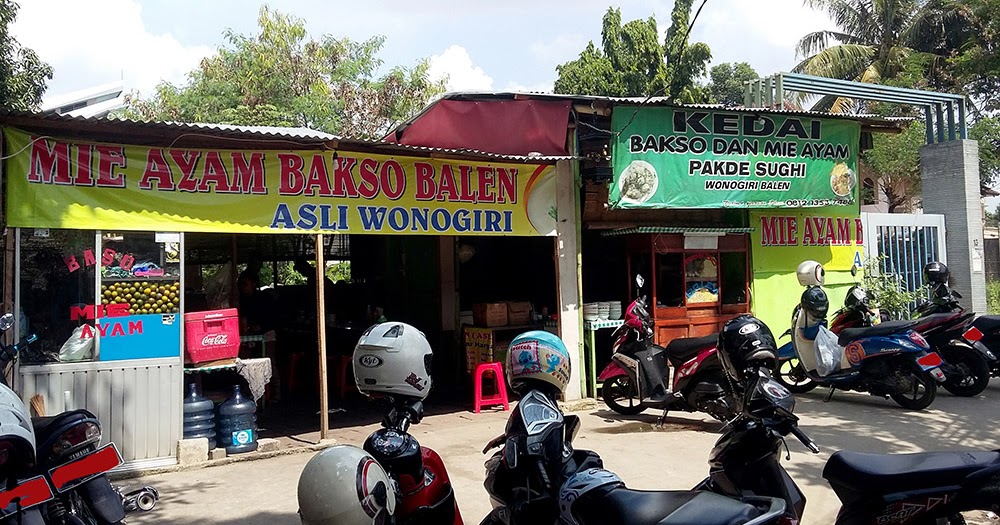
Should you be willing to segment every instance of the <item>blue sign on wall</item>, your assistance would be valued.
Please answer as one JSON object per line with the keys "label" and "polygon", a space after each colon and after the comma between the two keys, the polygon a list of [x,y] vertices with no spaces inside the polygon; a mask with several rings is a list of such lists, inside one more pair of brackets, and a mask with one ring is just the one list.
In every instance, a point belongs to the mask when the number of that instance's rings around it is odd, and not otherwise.
{"label": "blue sign on wall", "polygon": [[183,318],[178,314],[146,314],[121,317],[107,317],[100,320],[100,350],[99,359],[103,361],[174,357],[180,357],[181,351],[180,326]]}

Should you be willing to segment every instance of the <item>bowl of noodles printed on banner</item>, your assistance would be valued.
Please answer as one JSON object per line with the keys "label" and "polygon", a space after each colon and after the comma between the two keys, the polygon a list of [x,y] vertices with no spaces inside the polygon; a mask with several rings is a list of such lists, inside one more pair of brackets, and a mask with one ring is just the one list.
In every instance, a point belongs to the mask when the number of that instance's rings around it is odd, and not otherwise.
{"label": "bowl of noodles printed on banner", "polygon": [[618,182],[619,195],[620,201],[628,203],[639,204],[646,202],[655,194],[658,186],[658,175],[654,166],[644,160],[634,160],[623,170]]}
{"label": "bowl of noodles printed on banner", "polygon": [[525,191],[527,196],[524,204],[525,212],[533,228],[541,235],[552,235],[556,234],[557,218],[557,191],[556,178],[554,170],[545,170],[543,166],[536,171],[529,180]]}
{"label": "bowl of noodles printed on banner", "polygon": [[832,191],[839,197],[847,197],[851,196],[857,182],[856,174],[845,163],[841,162],[835,165],[831,171],[830,176],[830,183]]}

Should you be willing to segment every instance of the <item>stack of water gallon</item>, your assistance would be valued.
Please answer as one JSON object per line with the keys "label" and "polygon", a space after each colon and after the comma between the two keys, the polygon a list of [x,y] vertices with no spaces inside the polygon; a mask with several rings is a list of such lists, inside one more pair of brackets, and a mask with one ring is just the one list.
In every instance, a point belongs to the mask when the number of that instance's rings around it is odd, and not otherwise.
{"label": "stack of water gallon", "polygon": [[256,405],[253,400],[243,397],[239,385],[233,385],[233,393],[231,397],[216,408],[211,400],[200,395],[195,383],[188,384],[188,394],[184,401],[183,439],[208,438],[209,450],[221,447],[226,449],[227,455],[253,451],[257,449]]}

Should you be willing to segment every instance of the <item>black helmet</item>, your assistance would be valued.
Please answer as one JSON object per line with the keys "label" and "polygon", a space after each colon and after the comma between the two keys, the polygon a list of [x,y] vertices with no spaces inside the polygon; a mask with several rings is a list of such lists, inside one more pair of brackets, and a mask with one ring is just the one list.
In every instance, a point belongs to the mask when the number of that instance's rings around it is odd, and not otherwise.
{"label": "black helmet", "polygon": [[745,314],[732,319],[725,324],[719,335],[718,352],[723,368],[733,380],[740,381],[744,379],[746,370],[756,367],[774,368],[777,358],[777,347],[772,333],[764,323],[751,315]]}
{"label": "black helmet", "polygon": [[845,306],[849,309],[868,309],[869,303],[869,299],[865,290],[860,285],[853,285],[848,291],[845,301]]}
{"label": "black helmet", "polygon": [[825,319],[829,308],[829,299],[821,287],[810,287],[804,291],[801,297],[800,304],[812,318],[817,320],[821,319]]}
{"label": "black helmet", "polygon": [[926,281],[933,284],[946,284],[950,274],[947,266],[943,263],[936,261],[931,261],[924,266],[923,273]]}

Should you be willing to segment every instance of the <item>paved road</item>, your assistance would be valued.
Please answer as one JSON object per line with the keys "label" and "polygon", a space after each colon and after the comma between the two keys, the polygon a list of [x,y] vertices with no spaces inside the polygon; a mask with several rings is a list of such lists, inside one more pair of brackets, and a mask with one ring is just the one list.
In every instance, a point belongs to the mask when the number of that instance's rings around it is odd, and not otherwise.
{"label": "paved road", "polygon": [[[838,392],[830,402],[824,402],[825,390],[798,396],[797,412],[802,418],[800,426],[823,450],[814,456],[793,439],[788,442],[792,460],[782,462],[808,498],[804,523],[833,523],[839,502],[821,476],[822,466],[832,452],[840,449],[897,453],[950,449],[1000,449],[1000,434],[995,430],[1000,422],[1000,379],[995,379],[984,394],[976,398],[956,398],[942,391],[930,409],[919,413],[905,411],[890,401],[859,394]],[[162,500],[153,513],[130,516],[129,523],[251,525],[297,525],[296,482],[301,469],[312,455],[303,454],[160,475],[127,482],[153,484],[160,489]],[[657,414],[651,412],[627,419],[602,409],[579,412],[584,426],[575,445],[597,451],[603,458],[607,467],[620,475],[630,487],[641,489],[683,489],[691,486],[706,476],[707,457],[721,426],[710,419],[690,414],[676,414],[662,430],[653,427]],[[412,429],[422,444],[435,448],[445,458],[466,523],[476,524],[490,510],[483,485],[483,444],[503,430],[507,414],[501,412],[481,413],[461,412],[429,417]],[[333,435],[342,442],[360,445],[375,426],[336,430]]]}

